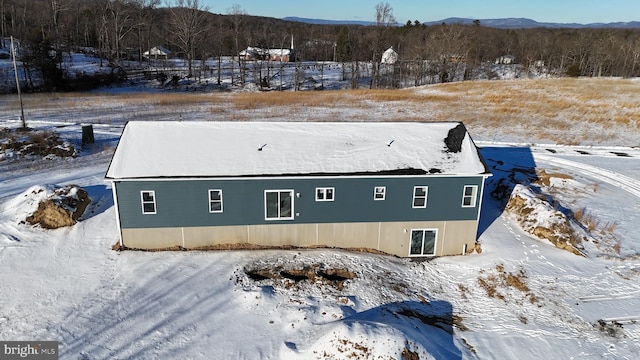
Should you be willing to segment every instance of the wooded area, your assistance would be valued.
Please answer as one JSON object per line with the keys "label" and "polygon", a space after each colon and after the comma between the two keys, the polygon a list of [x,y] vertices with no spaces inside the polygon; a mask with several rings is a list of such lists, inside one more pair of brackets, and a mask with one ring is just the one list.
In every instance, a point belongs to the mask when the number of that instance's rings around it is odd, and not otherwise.
{"label": "wooded area", "polygon": [[[300,61],[329,61],[348,62],[357,67],[358,62],[378,63],[384,50],[392,46],[399,54],[400,62],[418,64],[428,61],[441,63],[441,81],[446,81],[446,67],[464,65],[465,73],[506,55],[514,56],[516,62],[527,68],[544,67],[554,75],[587,76],[614,76],[631,77],[640,76],[640,29],[558,29],[544,28],[508,30],[485,27],[478,20],[472,25],[422,25],[419,20],[411,20],[402,26],[397,26],[389,3],[381,3],[369,10],[376,20],[373,26],[316,25],[248,15],[237,5],[223,14],[213,13],[198,0],[172,0],[166,4],[158,0],[0,0],[1,45],[8,47],[8,36],[19,39],[29,57],[22,60],[34,67],[53,67],[47,76],[56,76],[55,59],[50,59],[51,50],[91,52],[108,62],[115,63],[120,59],[142,60],[142,53],[155,46],[162,46],[188,61],[190,70],[193,60],[234,56],[249,46],[268,48],[289,48],[292,35],[295,41],[296,59]],[[377,67],[373,66],[372,87],[377,87],[375,83]]]}

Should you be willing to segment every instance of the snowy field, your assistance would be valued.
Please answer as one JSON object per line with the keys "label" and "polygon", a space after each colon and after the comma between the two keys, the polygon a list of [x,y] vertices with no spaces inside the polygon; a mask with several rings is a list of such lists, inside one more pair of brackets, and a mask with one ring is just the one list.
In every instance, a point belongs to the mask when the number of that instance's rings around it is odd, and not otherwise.
{"label": "snowy field", "polygon": [[[54,131],[80,148],[81,124],[94,124],[96,144],[80,149],[77,157],[46,159],[5,154],[0,166],[0,340],[59,340],[61,359],[431,359],[636,359],[640,357],[640,219],[640,131],[613,122],[611,133],[620,133],[603,141],[572,141],[573,145],[556,145],[538,137],[535,131],[515,136],[511,127],[483,123],[481,118],[467,127],[494,173],[485,193],[480,229],[481,254],[416,261],[372,254],[332,250],[169,252],[118,252],[110,250],[118,238],[112,194],[103,178],[125,121],[180,117],[183,121],[210,119],[213,115],[228,120],[263,120],[287,120],[265,111],[213,111],[210,104],[171,105],[163,115],[164,108],[151,105],[143,98],[126,101],[116,95],[28,97],[27,119],[29,127]],[[584,245],[584,258],[560,249],[523,231],[518,223],[490,193],[500,179],[525,172],[542,173],[552,174],[547,184],[536,183],[537,188],[561,208],[590,215],[595,225]],[[28,202],[35,186],[77,184],[87,189],[92,201],[81,221],[72,227],[46,230],[21,223],[35,205]],[[309,121],[339,115],[347,121],[367,110],[369,121],[385,121],[388,114],[430,119],[433,114],[397,101],[375,103],[376,112],[356,106],[336,109],[310,108]],[[301,269],[306,267],[346,269],[356,277],[339,284],[323,280],[258,279],[246,273],[258,269]],[[0,97],[0,129],[20,127],[13,96]],[[579,139],[588,125],[565,129],[568,137]],[[439,92],[440,87],[425,87],[410,91]]]}

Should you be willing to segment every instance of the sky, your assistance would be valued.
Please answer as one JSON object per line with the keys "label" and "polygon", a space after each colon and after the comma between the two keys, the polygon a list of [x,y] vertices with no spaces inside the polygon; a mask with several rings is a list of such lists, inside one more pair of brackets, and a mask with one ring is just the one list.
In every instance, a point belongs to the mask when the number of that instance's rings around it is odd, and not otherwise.
{"label": "sky", "polygon": [[[393,9],[394,16],[400,24],[416,20],[424,22],[441,20],[450,17],[485,19],[520,17],[532,19],[541,22],[578,23],[582,24],[600,22],[640,21],[640,0],[541,0],[529,1],[507,0],[387,0]],[[228,14],[235,3],[250,15],[280,18],[292,16],[305,18],[335,20],[352,20],[373,21],[375,17],[375,6],[382,0],[325,0],[317,1],[295,0],[277,0],[273,1],[257,0],[200,0],[212,13]]]}

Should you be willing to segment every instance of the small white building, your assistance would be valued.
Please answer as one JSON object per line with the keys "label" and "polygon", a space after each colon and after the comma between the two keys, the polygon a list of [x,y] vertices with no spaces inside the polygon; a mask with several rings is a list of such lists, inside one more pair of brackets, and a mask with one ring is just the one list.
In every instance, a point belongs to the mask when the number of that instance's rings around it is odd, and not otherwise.
{"label": "small white building", "polygon": [[382,54],[381,63],[381,64],[385,64],[392,65],[396,63],[399,57],[398,53],[392,48],[394,47],[390,47]]}
{"label": "small white building", "polygon": [[169,50],[161,46],[156,46],[149,50],[144,52],[143,56],[148,59],[151,58],[156,59],[160,58],[161,59],[167,59],[168,57],[172,52]]}
{"label": "small white building", "polygon": [[504,55],[499,57],[495,60],[495,64],[514,64],[515,62],[515,56],[511,55]]}

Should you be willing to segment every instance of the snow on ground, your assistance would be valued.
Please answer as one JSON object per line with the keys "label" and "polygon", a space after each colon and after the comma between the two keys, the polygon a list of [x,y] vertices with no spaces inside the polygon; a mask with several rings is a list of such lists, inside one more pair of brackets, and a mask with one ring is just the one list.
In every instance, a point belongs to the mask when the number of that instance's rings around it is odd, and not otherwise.
{"label": "snow on ground", "polygon": [[[488,186],[514,169],[544,169],[546,173],[562,173],[571,177],[555,177],[542,190],[569,210],[583,209],[598,220],[597,228],[587,258],[558,249],[522,231],[513,217],[486,191],[480,229],[481,254],[416,261],[372,254],[332,250],[169,252],[116,252],[109,249],[118,239],[112,195],[103,178],[124,122],[113,119],[110,123],[94,124],[97,144],[81,149],[78,157],[59,159],[10,159],[0,162],[0,340],[59,340],[61,358],[112,359],[190,358],[286,359],[401,358],[417,354],[420,359],[640,358],[640,184],[640,149],[623,147],[561,146],[522,144],[478,143],[495,175]],[[93,201],[82,221],[70,228],[47,230],[19,223],[27,208],[14,205],[29,187],[46,184],[77,184],[87,189]],[[34,111],[30,114],[40,119],[29,126],[54,130],[80,147],[81,123],[90,123],[97,118],[126,119],[126,107],[106,103],[104,109],[96,108],[71,122],[45,120],[65,115]],[[296,269],[313,266],[346,269],[356,275],[340,288],[322,280],[253,279],[244,271],[257,268]],[[5,117],[0,126],[14,128],[20,123]],[[611,232],[604,228],[614,222]]]}

